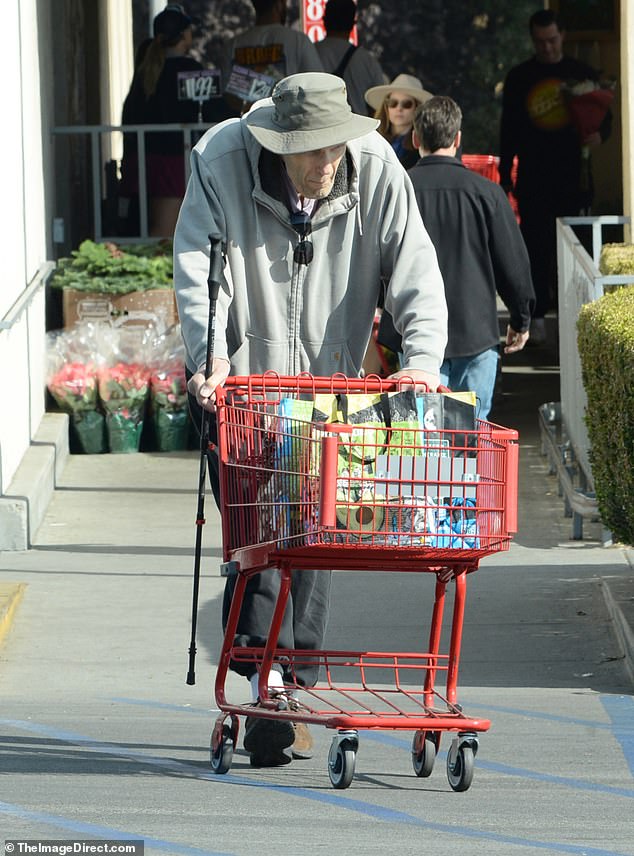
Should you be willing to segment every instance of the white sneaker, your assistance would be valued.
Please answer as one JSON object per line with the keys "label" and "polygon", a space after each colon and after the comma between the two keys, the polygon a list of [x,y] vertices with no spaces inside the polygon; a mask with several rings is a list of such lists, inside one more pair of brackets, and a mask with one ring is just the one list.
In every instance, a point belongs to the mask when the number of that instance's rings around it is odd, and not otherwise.
{"label": "white sneaker", "polygon": [[536,345],[541,345],[545,343],[546,339],[545,318],[532,318],[530,326],[530,330],[529,343]]}

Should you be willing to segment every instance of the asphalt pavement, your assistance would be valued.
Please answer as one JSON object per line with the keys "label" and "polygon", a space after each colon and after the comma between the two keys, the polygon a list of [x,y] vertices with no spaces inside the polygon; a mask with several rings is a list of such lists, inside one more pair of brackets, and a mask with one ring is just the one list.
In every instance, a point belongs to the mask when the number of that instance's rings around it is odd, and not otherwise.
{"label": "asphalt pavement", "polygon": [[[187,685],[198,466],[198,453],[70,456],[30,551],[0,553],[0,827],[0,840],[144,840],[146,853],[265,855],[283,852],[359,854],[524,854],[565,853],[634,856],[634,715],[632,645],[634,578],[631,550],[622,546],[602,547],[600,522],[586,523],[583,541],[571,541],[572,527],[541,449],[536,408],[558,398],[557,354],[553,346],[529,349],[506,362],[492,420],[520,430],[519,532],[509,552],[487,558],[469,579],[458,696],[467,713],[492,719],[491,729],[481,737],[473,785],[464,793],[453,793],[445,775],[446,738],[430,778],[413,775],[409,733],[373,731],[361,733],[354,781],[345,792],[331,788],[326,761],[332,734],[317,727],[315,758],[275,769],[254,770],[238,746],[230,772],[221,777],[210,770],[208,746],[215,715],[213,683],[221,636],[219,621],[222,590],[219,516],[208,496],[201,582],[196,685]],[[428,575],[335,573],[328,648],[418,651],[425,643],[432,578]],[[231,676],[226,691],[242,700],[249,698],[246,680]]]}

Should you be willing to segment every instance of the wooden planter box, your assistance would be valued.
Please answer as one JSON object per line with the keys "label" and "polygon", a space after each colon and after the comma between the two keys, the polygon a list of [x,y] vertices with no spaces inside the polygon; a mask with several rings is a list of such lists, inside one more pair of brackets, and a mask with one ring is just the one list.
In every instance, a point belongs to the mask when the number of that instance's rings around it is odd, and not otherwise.
{"label": "wooden planter box", "polygon": [[178,321],[175,297],[173,289],[156,289],[119,295],[95,292],[91,293],[68,288],[63,288],[63,315],[65,328],[70,328],[80,321],[104,321],[131,324],[145,324],[153,322],[165,329]]}

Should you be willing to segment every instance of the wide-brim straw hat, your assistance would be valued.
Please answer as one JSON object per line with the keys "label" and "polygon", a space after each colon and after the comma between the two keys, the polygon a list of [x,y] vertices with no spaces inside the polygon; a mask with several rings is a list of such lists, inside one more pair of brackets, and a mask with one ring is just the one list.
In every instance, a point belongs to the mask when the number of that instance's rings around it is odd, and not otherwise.
{"label": "wide-brim straw hat", "polygon": [[422,103],[430,99],[434,95],[424,89],[420,80],[412,75],[404,74],[399,74],[391,83],[372,87],[366,90],[364,97],[366,101],[374,110],[378,110],[383,102],[390,93],[395,91],[402,92]]}
{"label": "wide-brim straw hat", "polygon": [[353,113],[347,100],[345,83],[340,77],[325,73],[311,72],[288,76],[277,83],[270,98],[256,102],[244,118],[251,133],[264,148],[281,155],[302,153],[338,145],[365,135],[376,129],[379,123],[375,119]]}

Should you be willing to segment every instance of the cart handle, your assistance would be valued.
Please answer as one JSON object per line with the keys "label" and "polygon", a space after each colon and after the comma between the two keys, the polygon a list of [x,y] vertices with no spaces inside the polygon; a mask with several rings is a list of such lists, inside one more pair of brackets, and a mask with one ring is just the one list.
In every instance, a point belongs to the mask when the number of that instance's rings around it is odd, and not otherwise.
{"label": "cart handle", "polygon": [[[224,382],[224,387],[217,390],[217,401],[224,401],[229,389],[248,392],[248,399],[253,400],[256,395],[266,399],[266,393],[277,392],[278,395],[303,392],[364,393],[396,392],[414,386],[422,391],[428,391],[426,385],[405,376],[395,380],[378,378],[378,375],[369,375],[364,378],[351,378],[339,372],[327,377],[318,377],[306,372],[293,376],[283,376],[272,370],[260,375],[230,376]],[[440,386],[435,390],[441,393],[449,392],[448,387]]]}

